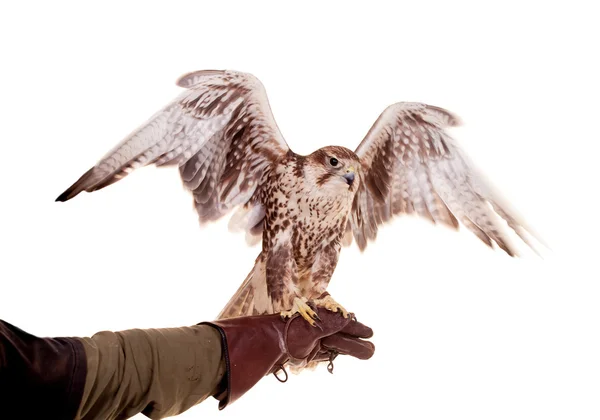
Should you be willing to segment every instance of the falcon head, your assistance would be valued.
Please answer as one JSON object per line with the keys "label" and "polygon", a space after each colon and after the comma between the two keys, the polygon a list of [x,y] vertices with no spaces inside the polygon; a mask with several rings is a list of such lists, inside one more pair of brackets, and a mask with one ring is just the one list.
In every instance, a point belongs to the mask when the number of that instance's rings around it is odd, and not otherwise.
{"label": "falcon head", "polygon": [[333,146],[330,146],[319,149],[308,156],[309,167],[306,173],[307,178],[318,188],[330,190],[333,192],[354,194],[357,190],[359,182],[360,159],[354,152],[344,147]]}

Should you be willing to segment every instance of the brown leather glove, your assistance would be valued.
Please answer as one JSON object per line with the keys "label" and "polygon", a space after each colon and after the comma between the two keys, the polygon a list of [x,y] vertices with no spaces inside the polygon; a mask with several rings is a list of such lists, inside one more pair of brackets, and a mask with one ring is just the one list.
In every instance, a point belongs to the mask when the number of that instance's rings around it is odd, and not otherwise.
{"label": "brown leather glove", "polygon": [[297,315],[285,321],[279,314],[233,318],[203,323],[217,328],[221,333],[227,371],[223,392],[215,396],[219,401],[219,409],[221,410],[247,392],[261,379],[268,374],[278,372],[288,361],[298,366],[310,362],[333,360],[339,354],[349,355],[363,360],[368,359],[374,354],[375,345],[362,339],[372,337],[373,331],[362,323],[357,322],[353,316],[345,318],[339,313],[335,313],[322,308],[315,308],[320,320],[315,328]]}

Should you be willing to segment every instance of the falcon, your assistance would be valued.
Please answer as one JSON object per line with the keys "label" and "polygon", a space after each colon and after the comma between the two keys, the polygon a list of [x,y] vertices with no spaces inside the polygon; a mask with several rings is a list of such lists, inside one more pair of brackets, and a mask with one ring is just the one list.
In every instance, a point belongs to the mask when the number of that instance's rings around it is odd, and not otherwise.
{"label": "falcon", "polygon": [[277,126],[263,84],[251,74],[236,71],[202,70],[183,75],[176,82],[184,91],[119,143],[55,200],[65,202],[83,191],[94,192],[115,183],[136,169],[148,165],[177,167],[184,186],[193,196],[193,202],[201,226],[230,214],[229,229],[245,232],[249,244],[262,243],[261,251],[247,277],[219,314],[219,318],[276,313],[289,317],[298,313],[312,325],[316,325],[314,305],[341,312],[347,318],[349,312],[327,292],[341,249],[355,241],[361,252],[376,238],[379,228],[394,217],[412,214],[456,230],[461,223],[490,248],[498,247],[512,257],[517,251],[509,242],[507,224],[528,246],[532,247],[525,234],[532,232],[503,201],[449,134],[447,128],[460,125],[458,117],[443,108],[422,103],[400,102],[388,106],[374,123],[355,151],[339,146],[326,146],[308,155],[299,155],[290,149]]}

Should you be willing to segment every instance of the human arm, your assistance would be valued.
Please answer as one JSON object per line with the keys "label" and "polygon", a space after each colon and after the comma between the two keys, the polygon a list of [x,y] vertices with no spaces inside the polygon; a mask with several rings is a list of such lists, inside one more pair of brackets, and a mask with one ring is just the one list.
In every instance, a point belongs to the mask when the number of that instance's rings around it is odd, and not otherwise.
{"label": "human arm", "polygon": [[4,321],[0,322],[0,418],[110,419],[131,417],[139,413],[155,419],[178,414],[201,402],[219,391],[218,386],[225,373],[220,333],[213,327],[196,325],[179,328],[149,329],[134,329],[114,332],[103,331],[88,337],[63,337],[51,338],[34,336]]}
{"label": "human arm", "polygon": [[0,396],[10,403],[0,405],[0,418],[30,418],[99,419],[128,418],[140,412],[153,419],[179,414],[211,396],[219,400],[219,408],[223,409],[251,389],[262,377],[276,371],[288,361],[304,361],[327,360],[330,351],[340,354],[348,354],[361,359],[368,359],[374,352],[373,344],[361,339],[371,337],[372,331],[364,325],[322,309],[317,309],[321,320],[318,327],[311,327],[301,317],[285,321],[278,315],[234,318],[179,328],[125,330],[117,332],[103,331],[90,337],[38,338],[0,320]]}

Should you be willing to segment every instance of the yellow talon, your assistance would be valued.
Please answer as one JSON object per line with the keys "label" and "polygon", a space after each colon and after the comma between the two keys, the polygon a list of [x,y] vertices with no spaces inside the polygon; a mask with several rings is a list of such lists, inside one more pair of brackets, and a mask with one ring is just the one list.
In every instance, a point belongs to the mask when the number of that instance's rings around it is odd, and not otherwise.
{"label": "yellow talon", "polygon": [[295,297],[293,303],[292,310],[281,312],[281,316],[285,319],[291,317],[297,313],[299,313],[311,326],[315,327],[316,325],[315,319],[319,318],[317,314],[307,303],[307,298],[301,298]]}
{"label": "yellow talon", "polygon": [[349,312],[341,305],[334,300],[329,294],[324,297],[319,299],[314,300],[314,304],[317,306],[322,307],[333,312],[337,312],[340,311],[344,318],[349,318]]}

